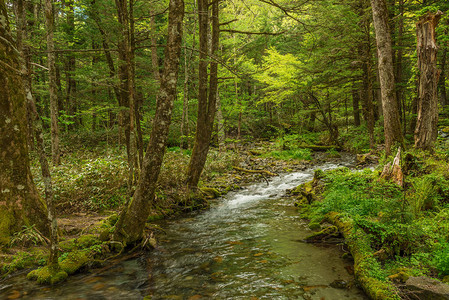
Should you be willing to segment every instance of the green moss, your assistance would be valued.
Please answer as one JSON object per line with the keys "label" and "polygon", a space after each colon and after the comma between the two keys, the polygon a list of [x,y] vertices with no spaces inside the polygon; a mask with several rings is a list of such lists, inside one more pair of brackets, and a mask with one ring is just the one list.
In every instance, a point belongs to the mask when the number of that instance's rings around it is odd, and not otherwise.
{"label": "green moss", "polygon": [[14,218],[11,212],[4,206],[0,206],[0,217],[1,215],[0,222],[0,245],[6,245],[10,242],[11,228],[12,227]]}
{"label": "green moss", "polygon": [[100,243],[100,241],[96,235],[90,234],[86,234],[88,235],[83,235],[81,236],[76,240],[78,248],[80,249],[87,248]]}
{"label": "green moss", "polygon": [[315,186],[316,188],[316,182],[317,181],[313,180],[302,184],[296,187],[292,192],[293,195],[297,195],[296,202],[299,204],[310,204],[318,199],[316,193]]}
{"label": "green moss", "polygon": [[105,221],[105,223],[109,225],[110,226],[114,226],[117,222],[119,218],[120,217],[116,214],[112,214],[112,215],[108,217]]}
{"label": "green moss", "polygon": [[221,195],[219,191],[217,189],[213,188],[205,187],[201,187],[203,188],[200,188],[201,193],[208,199],[214,199],[220,196]]}
{"label": "green moss", "polygon": [[309,229],[314,230],[321,229],[321,226],[319,222],[310,222],[308,225]]}
{"label": "green moss", "polygon": [[155,215],[151,215],[147,218],[147,222],[150,222],[160,220],[164,218],[164,215],[162,214],[153,214]]}
{"label": "green moss", "polygon": [[59,263],[62,270],[66,272],[66,273],[70,275],[76,272],[81,268],[85,266],[91,259],[92,255],[90,249],[86,249],[84,250],[80,250],[74,251],[70,253],[64,258]]}
{"label": "green moss", "polygon": [[62,241],[59,243],[59,247],[65,252],[69,252],[75,249],[76,249],[77,244],[76,243],[76,239],[68,239],[70,240]]}
{"label": "green moss", "polygon": [[46,266],[32,271],[27,275],[27,279],[37,281],[37,283],[42,284],[49,284],[53,285],[63,281],[68,277],[68,273],[62,270],[58,267],[52,267]]}
{"label": "green moss", "polygon": [[111,233],[110,229],[106,229],[102,231],[99,236],[99,240],[103,242],[108,241],[110,239]]}
{"label": "green moss", "polygon": [[325,228],[320,231],[314,233],[306,237],[305,240],[311,242],[317,242],[328,239],[328,238],[340,236],[338,230],[336,226],[330,226]]}
{"label": "green moss", "polygon": [[59,247],[65,252],[70,252],[74,250],[84,249],[101,243],[101,241],[96,235],[92,234],[86,234],[76,238],[64,241],[59,242]]}
{"label": "green moss", "polygon": [[37,257],[31,253],[20,251],[14,256],[14,257],[12,261],[8,264],[4,266],[3,271],[6,272],[13,272],[21,269],[28,268],[36,264],[37,262]]}

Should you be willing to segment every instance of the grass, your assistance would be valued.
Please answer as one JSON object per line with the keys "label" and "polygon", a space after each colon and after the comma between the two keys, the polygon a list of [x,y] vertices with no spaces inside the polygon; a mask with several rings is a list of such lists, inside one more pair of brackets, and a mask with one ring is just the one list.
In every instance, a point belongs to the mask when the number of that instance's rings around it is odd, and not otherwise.
{"label": "grass", "polygon": [[293,150],[275,150],[267,153],[262,156],[267,157],[278,159],[285,160],[312,160],[312,153],[310,149],[295,149]]}

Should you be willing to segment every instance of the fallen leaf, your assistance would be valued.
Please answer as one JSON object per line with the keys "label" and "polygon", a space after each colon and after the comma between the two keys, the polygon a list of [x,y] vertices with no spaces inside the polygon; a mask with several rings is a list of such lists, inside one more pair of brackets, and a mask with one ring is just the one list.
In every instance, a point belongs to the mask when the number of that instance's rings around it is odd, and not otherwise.
{"label": "fallen leaf", "polygon": [[15,290],[13,291],[12,291],[10,295],[6,298],[9,299],[17,299],[21,297],[21,293],[19,291]]}

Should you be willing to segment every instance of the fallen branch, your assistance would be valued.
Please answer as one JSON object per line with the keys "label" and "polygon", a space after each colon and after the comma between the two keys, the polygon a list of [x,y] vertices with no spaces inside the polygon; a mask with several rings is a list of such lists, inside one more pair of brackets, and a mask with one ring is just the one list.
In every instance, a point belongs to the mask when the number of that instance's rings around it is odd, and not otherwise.
{"label": "fallen branch", "polygon": [[326,220],[338,228],[345,239],[345,241],[354,259],[354,273],[356,279],[370,299],[381,300],[393,300],[400,299],[399,292],[395,286],[389,280],[383,281],[371,276],[376,271],[376,267],[374,254],[364,233],[360,230],[355,228],[352,220],[337,213],[333,212],[326,215]]}
{"label": "fallen branch", "polygon": [[338,151],[342,150],[341,149],[340,147],[334,145],[332,146],[313,145],[300,145],[302,146],[298,146],[298,148],[305,149],[309,149],[315,151],[326,151],[334,149]]}
{"label": "fallen branch", "polygon": [[263,170],[250,170],[234,166],[233,169],[242,172],[247,173],[260,174],[264,174],[268,176],[278,176],[278,174],[270,172],[271,171]]}

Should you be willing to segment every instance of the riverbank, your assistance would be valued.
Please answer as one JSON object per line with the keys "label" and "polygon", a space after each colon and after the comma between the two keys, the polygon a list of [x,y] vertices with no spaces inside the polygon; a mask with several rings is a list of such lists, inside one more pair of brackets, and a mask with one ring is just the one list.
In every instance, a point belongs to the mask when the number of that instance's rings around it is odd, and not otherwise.
{"label": "riverbank", "polygon": [[[309,227],[316,231],[313,241],[317,241],[338,235],[338,231],[343,234],[354,260],[356,277],[371,299],[427,299],[446,299],[449,288],[444,282],[448,282],[449,261],[447,252],[449,241],[447,216],[449,211],[448,174],[449,167],[446,161],[436,155],[431,156],[421,152],[408,152],[402,155],[400,167],[402,171],[402,181],[393,181],[380,175],[385,167],[355,171],[345,168],[341,168],[326,172],[316,172],[313,180],[296,188],[292,192],[302,217],[309,220]],[[394,158],[388,158],[383,164],[391,162]],[[332,226],[336,226],[337,230],[330,230]]]}

